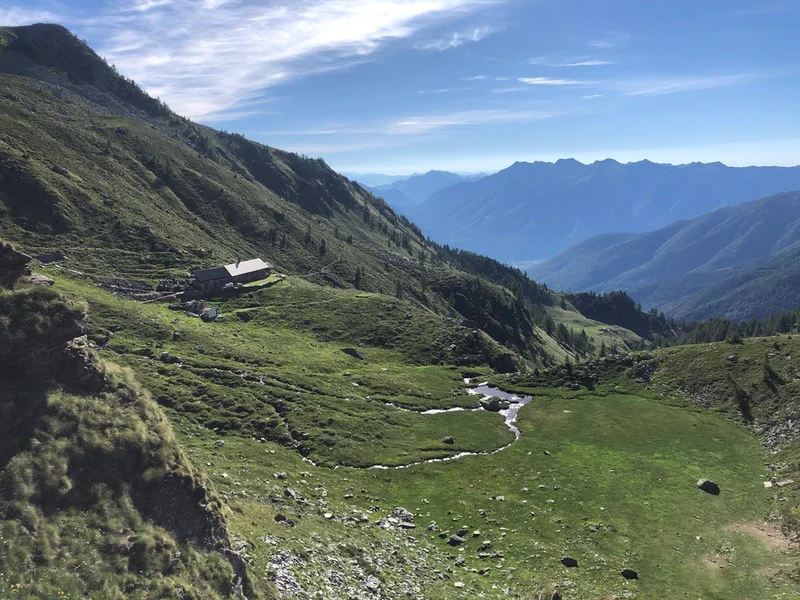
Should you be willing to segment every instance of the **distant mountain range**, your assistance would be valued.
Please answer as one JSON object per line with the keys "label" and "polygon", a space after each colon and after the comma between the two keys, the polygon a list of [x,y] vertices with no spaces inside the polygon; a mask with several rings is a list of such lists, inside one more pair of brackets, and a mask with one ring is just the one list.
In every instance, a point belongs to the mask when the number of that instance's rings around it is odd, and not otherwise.
{"label": "distant mountain range", "polygon": [[[473,181],[463,181],[438,190],[418,206],[406,205],[405,213],[420,225],[424,233],[439,242],[485,254],[509,262],[520,262],[547,258],[591,236],[612,231],[644,232],[665,226],[677,220],[694,218],[711,211],[785,191],[800,189],[800,168],[764,167],[732,168],[719,163],[678,165],[658,164],[647,161],[624,164],[609,159],[586,165],[570,158],[554,162],[517,163],[495,174]],[[383,191],[388,202],[397,204],[403,201],[402,197],[391,199],[393,192]],[[391,186],[409,196],[397,183]]]}
{"label": "distant mountain range", "polygon": [[655,306],[674,317],[692,319],[720,316],[740,320],[765,317],[800,305],[800,191],[775,195],[764,199],[718,210],[689,221],[680,221],[649,233],[609,233],[589,238],[553,258],[539,264],[529,270],[531,277],[559,290],[604,292],[622,289],[647,308]]}
{"label": "distant mountain range", "polygon": [[467,176],[445,171],[433,170],[420,175],[416,175],[387,184],[369,188],[376,196],[384,198],[389,204],[398,209],[407,209],[422,204],[435,192],[462,182],[474,181],[481,178],[483,174]]}

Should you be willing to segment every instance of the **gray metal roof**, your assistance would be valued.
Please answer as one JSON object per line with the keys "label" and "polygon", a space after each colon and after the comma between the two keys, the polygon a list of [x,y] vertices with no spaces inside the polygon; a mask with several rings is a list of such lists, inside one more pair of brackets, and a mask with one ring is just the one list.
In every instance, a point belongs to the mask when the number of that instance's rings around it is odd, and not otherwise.
{"label": "gray metal roof", "polygon": [[259,258],[226,265],[223,267],[216,267],[205,269],[201,269],[194,272],[194,275],[197,280],[202,282],[236,277],[257,271],[270,268],[270,265]]}
{"label": "gray metal roof", "polygon": [[201,282],[210,281],[218,279],[229,278],[230,276],[229,272],[223,267],[215,267],[207,269],[201,269],[194,272],[194,275],[197,280]]}
{"label": "gray metal roof", "polygon": [[242,261],[226,265],[225,268],[229,274],[233,277],[250,273],[261,270],[270,268],[270,265],[259,258],[251,259],[252,260]]}

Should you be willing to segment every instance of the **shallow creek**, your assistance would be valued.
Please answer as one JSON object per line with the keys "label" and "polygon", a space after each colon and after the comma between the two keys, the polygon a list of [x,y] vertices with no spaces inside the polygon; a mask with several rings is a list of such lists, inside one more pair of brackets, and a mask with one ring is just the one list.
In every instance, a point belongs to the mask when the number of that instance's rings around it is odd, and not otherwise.
{"label": "shallow creek", "polygon": [[[509,403],[509,407],[501,410],[498,413],[504,417],[506,426],[514,433],[515,441],[521,436],[520,432],[515,424],[520,408],[532,400],[532,396],[521,396],[501,390],[484,383],[467,390],[469,394],[478,395],[484,398],[489,397],[494,397]],[[503,451],[511,445],[511,443],[490,452],[461,452],[449,457],[424,460],[404,465],[391,466],[381,465],[374,465],[367,468],[374,469],[399,469],[421,464],[452,461],[468,456],[475,456],[493,454]],[[482,407],[474,408],[455,407],[448,409],[434,409],[421,412],[420,414],[437,414],[449,412],[468,411],[479,411],[486,410]],[[464,382],[469,384],[469,379]]]}

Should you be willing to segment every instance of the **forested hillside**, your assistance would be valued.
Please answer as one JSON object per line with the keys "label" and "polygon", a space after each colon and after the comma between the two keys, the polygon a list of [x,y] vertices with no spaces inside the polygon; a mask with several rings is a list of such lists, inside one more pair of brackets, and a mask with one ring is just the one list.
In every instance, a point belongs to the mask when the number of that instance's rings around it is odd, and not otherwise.
{"label": "forested hillside", "polygon": [[557,289],[604,292],[624,290],[647,309],[654,307],[677,319],[702,320],[712,316],[739,320],[764,319],[774,313],[791,309],[800,304],[797,284],[800,279],[799,243],[800,239],[800,195],[795,191],[719,210],[690,221],[677,222],[656,231],[640,234],[607,234],[586,240],[567,251],[530,269],[528,273]]}

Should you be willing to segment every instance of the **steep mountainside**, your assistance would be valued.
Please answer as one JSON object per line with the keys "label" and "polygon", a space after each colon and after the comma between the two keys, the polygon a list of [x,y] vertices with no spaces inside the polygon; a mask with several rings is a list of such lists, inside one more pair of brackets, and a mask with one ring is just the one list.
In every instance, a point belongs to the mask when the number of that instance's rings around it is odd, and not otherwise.
{"label": "steep mountainside", "polygon": [[[336,174],[322,160],[310,160],[247,140],[243,136],[215,131],[181,118],[113,71],[90,49],[60,26],[39,25],[0,30],[0,148],[0,233],[34,253],[56,251],[67,255],[69,266],[101,281],[123,278],[154,286],[165,278],[186,279],[188,270],[260,255],[282,271],[299,274],[316,283],[395,295],[493,332],[512,352],[539,362],[548,360],[549,336],[538,327],[544,323],[543,307],[554,302],[550,291],[529,281],[523,273],[492,262],[463,261],[457,266],[452,251],[427,241],[417,227],[358,185]],[[476,320],[458,311],[473,313],[478,305],[486,317]],[[471,308],[455,303],[469,290]],[[524,295],[515,300],[510,287]]]}
{"label": "steep mountainside", "polygon": [[800,168],[733,168],[717,163],[673,166],[646,161],[624,164],[609,159],[585,165],[573,160],[560,160],[555,163],[517,163],[498,173],[470,183],[461,183],[437,192],[409,215],[436,241],[487,254],[505,261],[528,261],[545,259],[591,236],[614,231],[642,232],[664,226],[676,220],[693,218],[719,208],[757,199],[775,193],[800,189]]}
{"label": "steep mountainside", "polygon": [[645,306],[654,306],[675,317],[697,319],[719,316],[740,320],[766,317],[778,311],[791,309],[800,303],[797,283],[800,274],[800,193],[782,194],[733,207],[724,208],[690,221],[677,222],[654,232],[641,234],[609,234],[588,239],[565,252],[530,269],[531,275],[558,289],[604,292],[623,289]]}

